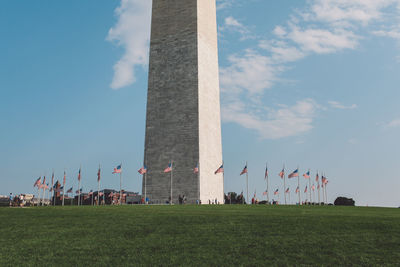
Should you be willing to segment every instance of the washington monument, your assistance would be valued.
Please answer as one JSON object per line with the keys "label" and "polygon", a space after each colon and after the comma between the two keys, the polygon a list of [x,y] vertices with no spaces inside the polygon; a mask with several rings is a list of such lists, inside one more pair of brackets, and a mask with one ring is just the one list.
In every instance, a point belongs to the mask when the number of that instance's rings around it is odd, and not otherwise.
{"label": "washington monument", "polygon": [[[223,186],[223,173],[213,174],[222,164],[221,124],[220,119],[220,101],[217,34],[216,13],[216,0],[153,0],[149,70],[144,163],[148,169],[146,177],[143,181],[143,191],[152,203],[166,203],[172,197],[172,203],[178,203],[178,196],[185,196],[188,203],[195,203],[199,200],[204,204],[217,201],[223,203],[224,199]],[[162,172],[172,161],[172,173]],[[199,173],[193,170],[198,167]]]}

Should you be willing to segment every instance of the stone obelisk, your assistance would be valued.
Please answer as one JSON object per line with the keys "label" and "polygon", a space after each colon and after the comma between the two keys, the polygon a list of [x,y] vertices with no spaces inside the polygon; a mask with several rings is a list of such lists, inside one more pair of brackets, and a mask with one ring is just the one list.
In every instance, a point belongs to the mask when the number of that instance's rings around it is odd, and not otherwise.
{"label": "stone obelisk", "polygon": [[[145,148],[144,162],[148,170],[147,177],[143,181],[143,193],[146,181],[147,196],[152,203],[165,203],[169,200],[172,187],[172,203],[178,203],[178,195],[185,196],[188,203],[196,203],[199,199],[203,205],[217,201],[223,204],[223,173],[213,174],[222,163],[219,76],[216,13],[216,0],[153,0],[147,106]],[[162,172],[173,160],[173,180],[171,188],[171,174]],[[195,173],[194,168],[198,165],[200,173]]]}

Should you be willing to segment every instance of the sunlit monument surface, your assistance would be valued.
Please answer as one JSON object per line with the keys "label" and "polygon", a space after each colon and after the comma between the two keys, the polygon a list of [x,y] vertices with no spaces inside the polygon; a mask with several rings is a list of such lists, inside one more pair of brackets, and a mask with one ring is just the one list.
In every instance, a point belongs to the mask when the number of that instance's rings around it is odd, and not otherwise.
{"label": "sunlit monument surface", "polygon": [[[185,196],[188,203],[196,203],[199,199],[203,205],[216,200],[223,204],[223,173],[214,174],[215,170],[222,164],[222,150],[221,139],[219,82],[216,13],[216,5],[215,0],[153,0],[147,106],[145,148],[144,162],[148,169],[147,177],[143,181],[143,190],[152,203],[166,203],[171,197],[171,174],[162,172],[173,160],[172,195],[172,200],[174,204],[178,203],[178,195]],[[194,168],[198,165],[200,173],[195,173]]]}

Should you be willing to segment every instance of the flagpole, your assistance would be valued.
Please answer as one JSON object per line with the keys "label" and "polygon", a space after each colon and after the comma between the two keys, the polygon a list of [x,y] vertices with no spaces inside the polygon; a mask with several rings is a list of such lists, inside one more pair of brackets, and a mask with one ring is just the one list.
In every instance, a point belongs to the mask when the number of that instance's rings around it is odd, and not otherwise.
{"label": "flagpole", "polygon": [[248,171],[247,162],[246,160],[246,165],[247,169],[246,174],[246,183],[247,193],[247,197],[248,205],[250,203],[248,193]]}
{"label": "flagpole", "polygon": [[310,204],[312,202],[311,199],[311,189],[312,191],[311,186],[311,174],[309,169],[309,179],[308,177],[309,181],[309,191],[310,189],[309,194],[310,198],[309,200]]}
{"label": "flagpole", "polygon": [[173,161],[171,161],[171,168],[170,177],[171,181],[170,196],[170,205],[172,205],[173,193],[173,188],[172,190],[173,186],[172,188],[173,184]]}
{"label": "flagpole", "polygon": [[147,170],[144,174],[144,179],[145,181],[144,180],[145,186],[145,204],[147,204]]}
{"label": "flagpole", "polygon": [[122,199],[122,163],[121,163],[120,167],[121,165],[120,180],[120,193],[119,200],[119,204],[122,205],[122,201],[121,203]]}
{"label": "flagpole", "polygon": [[[269,205],[269,180],[268,173],[266,173],[267,183],[267,201]],[[266,164],[266,172],[267,170],[267,162]]]}
{"label": "flagpole", "polygon": [[98,178],[98,187],[97,202],[97,206],[99,206],[100,200],[100,177],[101,177],[100,175],[101,167],[99,163]]}
{"label": "flagpole", "polygon": [[283,175],[284,185],[284,190],[283,188],[284,195],[285,205],[287,205],[286,194],[286,184],[285,175],[286,177],[285,171]]}
{"label": "flagpole", "polygon": [[62,206],[64,206],[65,191],[65,181],[66,177],[65,179],[66,173],[65,175],[65,170],[64,168],[64,172],[63,185],[63,195],[62,202]]}
{"label": "flagpole", "polygon": [[322,179],[323,175],[321,176],[321,180],[322,194],[322,200],[325,205],[325,193],[323,181]]}
{"label": "flagpole", "polygon": [[298,174],[298,189],[299,187],[298,195],[299,205],[301,205],[301,202],[300,189],[301,191],[300,186],[300,181],[299,183],[300,179],[300,177]]}
{"label": "flagpole", "polygon": [[198,180],[198,204],[200,204],[200,164],[198,160],[197,168],[198,167],[197,174],[198,178],[197,176]]}
{"label": "flagpole", "polygon": [[313,183],[313,189],[314,187],[313,192],[313,198],[314,202],[312,203],[315,203],[315,186]]}
{"label": "flagpole", "polygon": [[326,202],[328,203],[327,189],[327,182],[325,185],[325,190]]}
{"label": "flagpole", "polygon": [[[290,201],[291,203],[290,198],[290,191],[288,192],[289,200],[289,204],[290,206]],[[285,192],[286,192],[286,191],[285,190]]]}
{"label": "flagpole", "polygon": [[64,206],[65,190],[65,183],[63,186],[63,193],[62,206]]}
{"label": "flagpole", "polygon": [[37,206],[39,206],[40,200],[40,190],[39,185],[37,185],[38,189],[37,202]]}
{"label": "flagpole", "polygon": [[81,196],[80,198],[81,189],[80,191],[81,187],[81,165],[79,171],[79,175],[78,190],[78,206],[80,206],[81,202]]}
{"label": "flagpole", "polygon": [[43,188],[43,193],[42,202],[42,206],[44,206],[45,190],[45,184],[42,185],[44,185]]}

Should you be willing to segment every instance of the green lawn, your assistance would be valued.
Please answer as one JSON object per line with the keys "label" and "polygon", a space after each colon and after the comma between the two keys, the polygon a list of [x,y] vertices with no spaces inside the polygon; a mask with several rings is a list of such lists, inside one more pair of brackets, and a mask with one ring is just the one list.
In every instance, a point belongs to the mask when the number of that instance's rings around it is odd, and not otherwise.
{"label": "green lawn", "polygon": [[400,265],[400,209],[348,207],[251,206],[231,205],[209,206],[137,206],[74,207],[0,208],[0,266],[132,266],[136,265],[229,266],[302,265],[326,266],[361,265]]}

